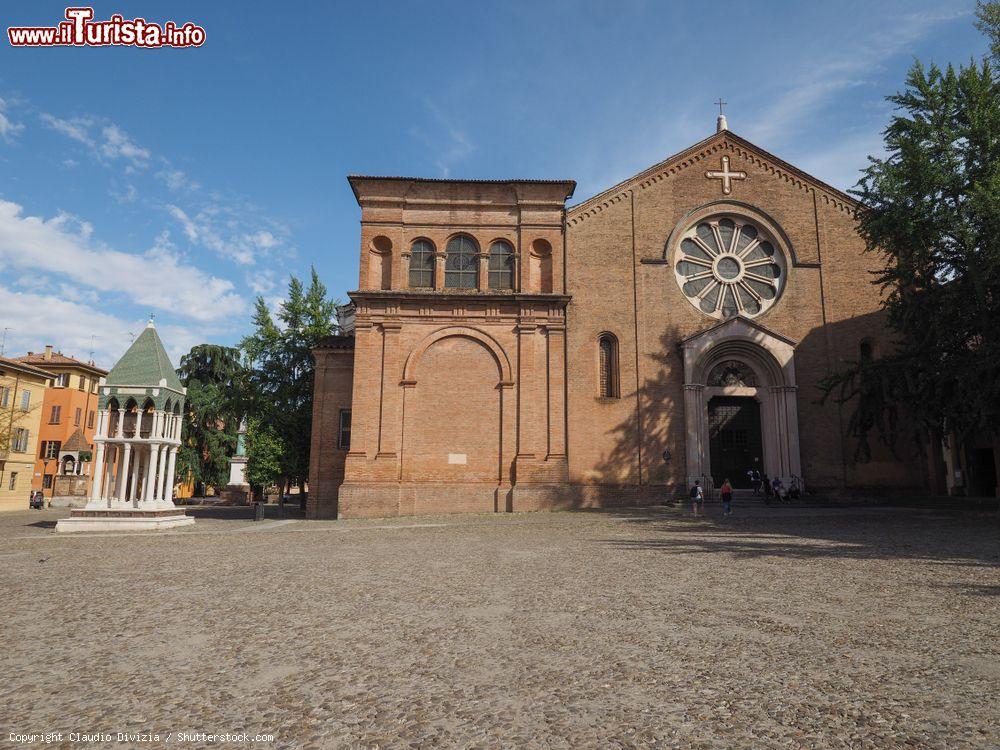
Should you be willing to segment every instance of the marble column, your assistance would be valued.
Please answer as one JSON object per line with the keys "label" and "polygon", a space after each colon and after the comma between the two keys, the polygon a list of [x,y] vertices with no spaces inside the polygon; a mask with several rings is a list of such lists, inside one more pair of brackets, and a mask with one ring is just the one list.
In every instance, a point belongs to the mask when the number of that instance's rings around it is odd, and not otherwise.
{"label": "marble column", "polygon": [[131,461],[131,444],[127,442],[123,444],[122,452],[116,484],[116,500],[119,502],[125,502],[128,482],[127,479],[130,461]]}
{"label": "marble column", "polygon": [[100,442],[96,442],[94,460],[92,466],[92,481],[90,499],[94,500],[100,498],[101,486],[101,482],[104,469],[104,452],[105,448],[103,440]]}
{"label": "marble column", "polygon": [[127,493],[126,500],[131,501],[136,501],[140,499],[139,482],[142,460],[142,456],[137,445],[133,451],[133,467],[131,473],[131,490]]}
{"label": "marble column", "polygon": [[165,490],[163,499],[172,503],[173,499],[174,476],[176,455],[178,448],[173,445],[169,450],[167,469],[165,473]]}
{"label": "marble column", "polygon": [[143,500],[147,502],[152,502],[156,500],[157,468],[159,461],[159,457],[162,446],[157,443],[151,443],[149,447],[149,456],[144,486]]}
{"label": "marble column", "polygon": [[170,450],[173,450],[168,446],[163,444],[162,449],[159,453],[158,468],[158,473],[159,477],[156,486],[155,499],[159,501],[165,499],[166,495],[166,469]]}
{"label": "marble column", "polygon": [[114,491],[112,484],[114,474],[114,470],[119,456],[117,446],[112,445],[106,447],[108,454],[104,471],[104,479],[99,498],[109,500],[113,497]]}

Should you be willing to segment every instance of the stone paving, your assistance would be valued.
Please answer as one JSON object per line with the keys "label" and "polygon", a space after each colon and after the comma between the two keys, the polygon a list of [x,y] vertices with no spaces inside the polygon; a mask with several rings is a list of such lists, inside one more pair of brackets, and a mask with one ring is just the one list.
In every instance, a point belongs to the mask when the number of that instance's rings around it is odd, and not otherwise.
{"label": "stone paving", "polygon": [[[26,733],[63,732],[51,746],[222,746],[193,733],[248,733],[230,745],[295,748],[357,747],[594,748],[635,747],[754,748],[983,748],[1000,746],[1000,527],[996,513],[956,514],[929,511],[738,508],[736,516],[695,519],[674,509],[328,522],[203,519],[192,529],[148,535],[56,536],[50,526],[66,511],[0,514],[0,583],[6,599],[0,622],[0,746],[29,746]],[[111,734],[112,742],[72,741],[69,732]],[[117,732],[157,734],[149,743],[142,737],[117,742]]]}

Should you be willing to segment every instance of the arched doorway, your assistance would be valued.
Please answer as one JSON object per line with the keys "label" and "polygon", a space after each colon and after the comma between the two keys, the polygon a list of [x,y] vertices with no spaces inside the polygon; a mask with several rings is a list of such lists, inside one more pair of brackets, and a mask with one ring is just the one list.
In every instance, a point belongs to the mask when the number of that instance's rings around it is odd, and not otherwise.
{"label": "arched doorway", "polygon": [[720,486],[727,478],[735,489],[751,488],[751,482],[748,472],[755,469],[763,473],[763,445],[761,423],[760,404],[755,398],[744,396],[715,396],[708,401],[709,450],[711,474],[715,486]]}
{"label": "arched doorway", "polygon": [[780,477],[787,487],[793,479],[803,486],[798,439],[797,401],[794,366],[795,343],[746,318],[735,317],[682,341],[685,373],[685,409],[687,474],[689,482],[699,480],[716,485],[728,477],[735,487],[747,486],[747,471],[755,468],[770,478]]}

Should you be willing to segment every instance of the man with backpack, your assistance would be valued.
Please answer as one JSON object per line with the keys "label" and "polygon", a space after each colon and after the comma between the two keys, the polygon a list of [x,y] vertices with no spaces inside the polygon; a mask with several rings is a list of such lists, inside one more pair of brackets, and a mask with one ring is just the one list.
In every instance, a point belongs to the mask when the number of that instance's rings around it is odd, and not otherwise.
{"label": "man with backpack", "polygon": [[700,480],[696,480],[690,491],[690,495],[692,502],[693,516],[699,516],[704,504],[704,494],[703,489],[700,484]]}

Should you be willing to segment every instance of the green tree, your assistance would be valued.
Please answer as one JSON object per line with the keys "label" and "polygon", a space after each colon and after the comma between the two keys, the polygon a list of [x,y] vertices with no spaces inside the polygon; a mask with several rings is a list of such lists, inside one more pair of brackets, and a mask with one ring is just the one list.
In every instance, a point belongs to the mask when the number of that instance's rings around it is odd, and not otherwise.
{"label": "green tree", "polygon": [[[826,394],[854,404],[850,427],[864,455],[872,431],[894,446],[902,425],[914,425],[924,441],[952,435],[960,444],[979,431],[997,436],[1000,425],[1000,87],[989,61],[959,68],[913,65],[904,92],[888,98],[899,110],[885,132],[886,158],[872,160],[854,192],[865,206],[859,213],[859,228],[869,251],[884,261],[873,281],[884,289],[883,306],[895,338],[892,350],[862,361],[825,381]],[[996,2],[979,7],[988,11],[996,23]]]}
{"label": "green tree", "polygon": [[194,346],[181,360],[177,371],[182,384],[187,388],[186,403],[186,417],[183,424],[180,449],[178,453],[178,477],[190,477],[196,483],[196,494],[203,494],[208,486],[219,488],[227,484],[229,477],[229,461],[233,454],[236,443],[236,436],[243,409],[241,399],[245,374],[238,349],[210,344]]}
{"label": "green tree", "polygon": [[1000,0],[978,1],[976,14],[978,20],[976,25],[988,38],[990,42],[990,52],[994,65],[1000,65]]}
{"label": "green tree", "polygon": [[327,291],[312,268],[309,286],[305,287],[299,279],[292,277],[289,282],[287,298],[273,314],[262,298],[257,298],[253,319],[254,331],[241,342],[248,364],[247,392],[248,412],[272,428],[282,447],[280,490],[296,482],[303,493],[308,474],[311,435],[314,364],[311,351],[321,339],[336,332],[336,301],[327,299]]}
{"label": "green tree", "polygon": [[276,430],[269,424],[259,419],[251,419],[247,424],[246,443],[247,463],[245,469],[245,477],[253,492],[255,497],[260,497],[266,487],[279,481],[285,474],[284,445]]}

